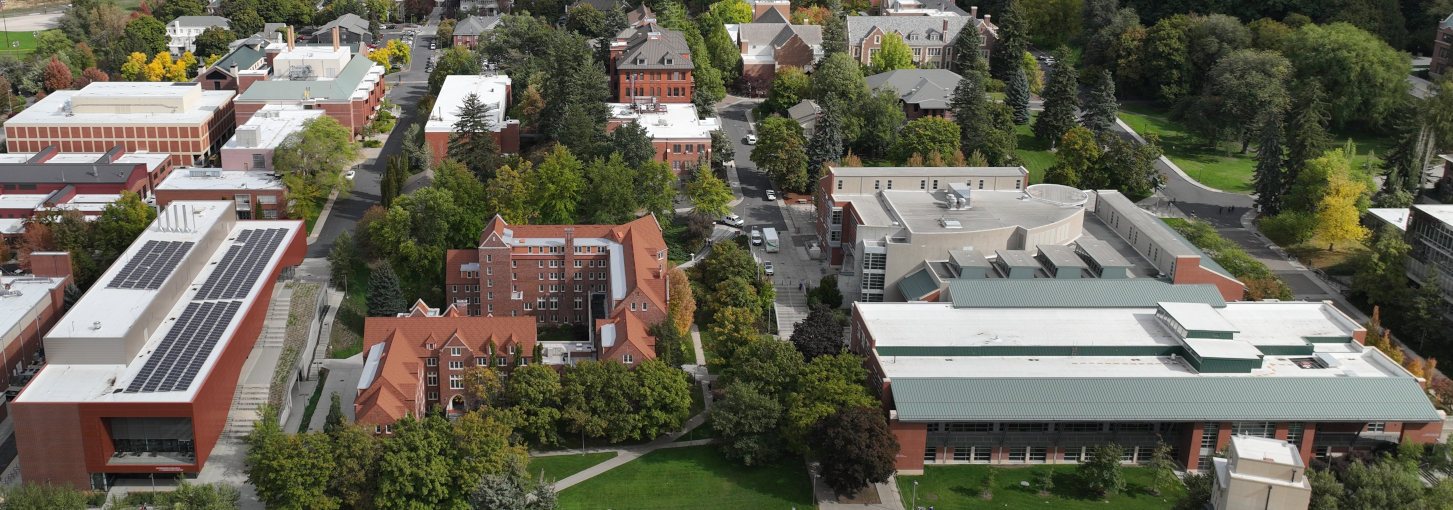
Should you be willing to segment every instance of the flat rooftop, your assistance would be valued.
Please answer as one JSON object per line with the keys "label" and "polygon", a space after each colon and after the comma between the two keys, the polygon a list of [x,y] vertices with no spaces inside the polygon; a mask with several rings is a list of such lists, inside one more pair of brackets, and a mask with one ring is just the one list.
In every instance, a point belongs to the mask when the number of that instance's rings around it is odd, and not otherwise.
{"label": "flat rooftop", "polygon": [[[302,234],[300,222],[268,220],[250,221],[236,220],[231,201],[176,201],[99,277],[95,285],[62,317],[45,337],[50,362],[15,400],[27,402],[136,402],[177,403],[193,401],[195,394],[231,341],[244,341],[233,337],[243,321],[245,311],[259,299],[264,280],[272,275],[293,238]],[[182,327],[198,308],[233,306],[240,311],[230,315],[209,315],[204,318],[216,320],[212,347],[187,352],[195,362],[195,376],[179,388],[163,391],[131,391],[134,381],[152,374],[180,374],[185,367],[159,373],[149,361],[170,351],[181,339],[192,338],[195,323]],[[281,230],[281,242],[269,252],[257,253],[248,259],[261,261],[259,277],[232,277],[227,274],[240,243],[258,233]],[[150,258],[155,243],[173,243],[180,248],[169,265]],[[135,285],[136,275],[158,275],[154,285]],[[127,356],[128,346],[121,345],[133,337],[142,340],[135,353]],[[219,294],[217,281],[231,281],[227,288]],[[118,352],[127,360],[123,363],[110,362]],[[147,317],[163,320],[152,329]]]}
{"label": "flat rooftop", "polygon": [[655,112],[642,112],[625,103],[606,103],[610,110],[610,120],[624,123],[634,121],[640,124],[652,139],[709,139],[712,132],[722,128],[716,118],[699,119],[695,105],[688,103],[662,103],[658,105],[660,109]]}
{"label": "flat rooftop", "polygon": [[[1034,228],[1064,220],[1083,211],[1083,207],[1059,205],[1034,199],[1027,199],[1022,191],[975,190],[971,193],[969,209],[949,210],[946,199],[955,192],[948,190],[926,192],[919,190],[885,190],[874,194],[834,194],[834,200],[853,203],[866,226],[891,226],[894,220],[913,233],[934,233],[983,231],[1017,227]],[[942,220],[957,221],[957,226],[946,226]]]}
{"label": "flat rooftop", "polygon": [[513,80],[507,75],[482,76],[478,75],[452,75],[446,77],[424,128],[425,132],[453,132],[454,126],[459,120],[459,112],[469,94],[476,94],[481,102],[490,106],[487,116],[491,130],[497,132],[505,126],[505,113],[508,108],[508,92]]}
{"label": "flat rooftop", "polygon": [[1412,206],[1412,207],[1431,216],[1444,224],[1453,225],[1453,205],[1435,204],[1421,204]]}
{"label": "flat rooftop", "polygon": [[1409,209],[1403,208],[1369,208],[1368,213],[1375,217],[1396,227],[1401,230],[1406,231],[1409,215]]}
{"label": "flat rooftop", "polygon": [[264,106],[252,115],[248,121],[237,127],[235,135],[224,144],[223,150],[236,149],[273,149],[280,145],[289,135],[302,129],[303,122],[320,117],[325,113],[323,109],[304,109],[301,105],[289,104],[270,104]]}
{"label": "flat rooftop", "polygon": [[0,194],[0,209],[21,209],[32,210],[41,206],[44,204],[44,199],[50,195],[42,192],[38,194]]}
{"label": "flat rooftop", "polygon": [[[7,120],[5,126],[12,127],[37,125],[96,126],[135,126],[140,125],[197,126],[209,119],[232,99],[236,92],[228,90],[201,90],[200,85],[195,83],[147,82],[96,82],[80,90],[58,90]],[[81,106],[88,103],[95,106]]]}
{"label": "flat rooftop", "polygon": [[273,177],[271,171],[245,170],[225,170],[178,167],[166,179],[156,186],[156,191],[175,190],[285,190],[281,180]]}
{"label": "flat rooftop", "polygon": [[9,276],[0,276],[0,339],[6,339],[18,336],[18,328],[29,326],[28,318],[33,310],[44,301],[48,299],[51,291],[64,284],[65,279],[56,277],[37,277],[28,275],[15,277]]}
{"label": "flat rooftop", "polygon": [[99,214],[109,205],[121,199],[121,194],[76,194],[65,202],[56,204],[53,208],[47,208],[39,205],[35,210],[40,211],[51,209],[65,211],[70,210],[77,211],[88,214]]}
{"label": "flat rooftop", "polygon": [[1240,435],[1231,437],[1231,442],[1239,457],[1287,465],[1302,465],[1301,457],[1296,448],[1283,440]]}
{"label": "flat rooftop", "polygon": [[971,176],[988,176],[1011,177],[1027,175],[1028,171],[1023,166],[1007,167],[860,167],[847,167],[831,166],[831,173],[836,176],[849,177],[861,177],[886,176],[898,174],[905,175],[941,176],[946,177]]}
{"label": "flat rooftop", "polygon": [[[169,158],[169,154],[142,151],[124,153],[113,162],[104,164],[146,164],[149,172],[164,164]],[[95,164],[103,157],[103,153],[58,153],[41,164],[82,164],[86,165]],[[36,153],[6,153],[0,155],[0,164],[24,164]]]}

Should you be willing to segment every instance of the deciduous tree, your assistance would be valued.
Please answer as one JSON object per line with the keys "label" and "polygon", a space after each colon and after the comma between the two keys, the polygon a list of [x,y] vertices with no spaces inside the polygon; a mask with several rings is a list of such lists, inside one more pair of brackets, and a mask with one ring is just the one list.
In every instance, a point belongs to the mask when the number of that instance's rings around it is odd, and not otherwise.
{"label": "deciduous tree", "polygon": [[119,43],[119,49],[127,53],[138,52],[148,55],[165,52],[168,39],[164,24],[152,16],[142,15],[126,23],[123,37]]}
{"label": "deciduous tree", "polygon": [[209,27],[194,39],[195,49],[194,54],[205,57],[226,55],[229,51],[229,44],[238,39],[235,33],[225,28],[219,27]]}
{"label": "deciduous tree", "polygon": [[838,411],[815,424],[810,439],[811,447],[821,463],[821,475],[825,483],[841,496],[851,495],[872,484],[885,482],[895,470],[895,460],[900,448],[897,438],[890,430],[881,410],[875,407],[854,407]]}
{"label": "deciduous tree", "polygon": [[583,165],[565,146],[557,144],[540,165],[529,175],[531,198],[538,211],[540,222],[544,224],[569,224],[575,222],[576,212],[585,187],[583,172]]}
{"label": "deciduous tree", "polygon": [[686,185],[686,194],[693,204],[693,213],[714,218],[722,216],[730,212],[729,202],[734,198],[728,185],[709,170],[698,169],[694,174],[693,180]]}
{"label": "deciduous tree", "polygon": [[764,169],[777,185],[785,190],[796,191],[805,191],[807,182],[805,143],[801,126],[794,120],[775,116],[763,120],[760,125],[758,142],[753,148],[750,160],[760,168]]}
{"label": "deciduous tree", "polygon": [[1332,126],[1341,127],[1357,122],[1382,125],[1389,120],[1386,115],[1392,111],[1408,92],[1408,83],[1404,80],[1410,72],[1410,62],[1404,55],[1370,33],[1346,23],[1335,23],[1328,25],[1307,25],[1300,28],[1288,47],[1288,57],[1295,65],[1299,76],[1317,81],[1327,93]]}
{"label": "deciduous tree", "polygon": [[1213,104],[1210,122],[1231,133],[1233,139],[1242,142],[1242,153],[1246,152],[1262,115],[1267,112],[1279,113],[1285,110],[1290,100],[1284,84],[1292,71],[1291,63],[1277,52],[1246,49],[1230,53],[1216,61],[1208,75],[1202,101]]}
{"label": "deciduous tree", "polygon": [[43,74],[45,91],[48,92],[65,89],[70,87],[73,81],[72,75],[68,66],[57,60],[56,56],[52,55],[50,61],[46,64]]}
{"label": "deciduous tree", "polygon": [[1087,487],[1100,498],[1110,494],[1115,494],[1125,489],[1126,484],[1121,464],[1123,448],[1116,444],[1110,443],[1096,446],[1090,453],[1089,458],[1078,467],[1078,471]]}
{"label": "deciduous tree", "polygon": [[758,384],[750,382],[736,382],[726,386],[723,399],[713,405],[709,412],[714,432],[719,436],[718,447],[725,456],[748,466],[759,465],[775,460],[782,452],[781,439],[777,429],[783,410],[781,404],[769,394],[762,392]]}
{"label": "deciduous tree", "polygon": [[631,397],[635,407],[636,438],[642,440],[652,439],[679,428],[690,415],[689,410],[692,401],[691,393],[695,388],[688,382],[686,374],[676,367],[671,367],[659,360],[648,360],[638,365],[630,372],[635,381]]}
{"label": "deciduous tree", "polygon": [[952,153],[959,149],[960,135],[960,127],[952,121],[936,116],[924,116],[907,123],[899,133],[894,149],[895,158],[901,161],[910,158],[913,154]]}
{"label": "deciduous tree", "polygon": [[1084,127],[1074,127],[1063,136],[1055,157],[1055,163],[1045,173],[1044,182],[1074,187],[1092,187],[1084,183],[1088,180],[1099,180],[1097,175],[1101,157],[1103,152],[1094,134]]}
{"label": "deciduous tree", "polygon": [[807,317],[795,325],[790,340],[799,352],[808,360],[824,355],[831,355],[841,353],[846,346],[843,337],[843,330],[846,324],[833,310],[823,305],[819,305],[812,308]]}
{"label": "deciduous tree", "polygon": [[634,390],[635,380],[623,364],[613,361],[583,361],[566,371],[561,381],[562,420],[569,431],[595,438],[605,438],[613,443],[636,437],[639,427],[631,401]]}
{"label": "deciduous tree", "polygon": [[508,414],[512,412],[510,421],[515,431],[531,443],[546,446],[558,444],[559,438],[556,426],[562,415],[559,406],[561,390],[561,379],[559,373],[538,359],[533,363],[513,369],[504,394]]}
{"label": "deciduous tree", "polygon": [[897,33],[888,33],[883,35],[879,51],[871,55],[869,66],[873,74],[877,74],[900,69],[914,68],[912,53],[908,46]]}

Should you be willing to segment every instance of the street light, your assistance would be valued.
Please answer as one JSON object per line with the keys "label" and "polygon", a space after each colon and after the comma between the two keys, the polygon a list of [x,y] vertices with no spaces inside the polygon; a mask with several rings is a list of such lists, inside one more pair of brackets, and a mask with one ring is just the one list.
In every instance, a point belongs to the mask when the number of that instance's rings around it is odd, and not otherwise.
{"label": "street light", "polygon": [[913,483],[913,490],[912,503],[910,507],[911,510],[915,510],[918,508],[916,504],[916,494],[919,483],[916,479]]}

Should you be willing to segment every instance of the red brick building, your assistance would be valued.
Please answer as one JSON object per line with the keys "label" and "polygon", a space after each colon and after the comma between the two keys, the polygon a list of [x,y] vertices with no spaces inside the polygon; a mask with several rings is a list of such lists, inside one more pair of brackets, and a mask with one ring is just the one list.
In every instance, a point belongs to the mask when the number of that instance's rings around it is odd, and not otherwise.
{"label": "red brick building", "polygon": [[[54,146],[49,146],[36,153],[0,153],[0,195],[27,194],[45,195],[63,191],[72,194],[118,194],[123,191],[129,191],[145,197],[151,196],[154,188],[169,176],[173,168],[172,158],[168,154],[146,152],[128,153],[121,144],[99,153],[63,153]],[[0,217],[7,217],[1,211]]]}
{"label": "red brick building", "polygon": [[792,66],[811,73],[816,62],[823,58],[822,41],[822,27],[815,25],[797,25],[789,23],[789,18],[778,9],[767,8],[750,23],[725,25],[728,35],[738,46],[742,60],[742,74],[768,87],[779,68]]}
{"label": "red brick building", "polygon": [[699,119],[694,104],[638,103],[634,104],[610,103],[611,115],[607,129],[612,131],[622,125],[635,122],[642,126],[651,138],[655,149],[655,160],[669,164],[673,172],[677,174],[700,163],[702,156],[710,157],[711,148],[711,133],[720,129],[719,121],[715,118]]}
{"label": "red brick building", "polygon": [[212,168],[183,168],[174,173],[156,189],[155,199],[157,207],[165,207],[173,201],[222,200],[233,202],[238,219],[287,219],[287,190],[280,179],[273,176],[272,172],[253,170],[227,170]]}
{"label": "red brick building", "polygon": [[36,373],[43,362],[41,338],[55,323],[64,311],[64,295],[66,287],[72,280],[72,268],[69,254],[65,252],[33,252],[28,255],[29,274],[18,276],[0,276],[0,368],[0,386],[7,389],[5,405],[0,408],[0,421],[9,415],[8,401]]}
{"label": "red brick building", "polygon": [[448,76],[441,87],[424,127],[425,140],[433,153],[436,163],[446,157],[450,138],[456,133],[455,125],[459,120],[459,111],[467,97],[472,93],[482,103],[489,106],[487,117],[493,137],[502,154],[518,153],[520,145],[520,124],[518,120],[505,118],[512,92],[512,80],[508,75],[458,75]]}
{"label": "red brick building", "polygon": [[502,18],[498,16],[469,16],[463,20],[459,21],[452,34],[452,46],[472,49],[478,44],[480,37],[497,26]]}
{"label": "red brick building", "polygon": [[169,476],[201,472],[224,429],[240,373],[262,329],[274,285],[284,267],[301,263],[307,249],[302,221],[238,221],[231,202],[173,202],[44,336],[47,364],[11,403],[22,478],[83,489],[106,490],[120,479],[146,480],[158,474]]}
{"label": "red brick building", "polygon": [[376,116],[386,93],[383,77],[385,70],[362,54],[355,54],[352,47],[340,45],[336,42],[331,46],[297,46],[290,42],[287,50],[269,56],[271,71],[264,79],[247,83],[239,87],[236,103],[236,124],[244,124],[259,110],[268,105],[298,105],[305,109],[320,109],[359,136]]}
{"label": "red brick building", "polygon": [[51,146],[68,153],[102,153],[120,144],[127,152],[150,152],[171,154],[172,165],[191,165],[205,162],[217,154],[220,147],[231,135],[236,124],[233,109],[234,92],[225,90],[203,90],[200,84],[183,82],[96,82],[78,90],[62,90],[56,91],[7,120],[5,126],[7,152],[39,152]]}
{"label": "red brick building", "polygon": [[869,64],[873,55],[880,50],[883,37],[894,33],[909,46],[915,64],[931,64],[933,68],[946,69],[950,68],[954,58],[952,53],[955,42],[963,30],[978,30],[983,37],[984,42],[979,49],[982,57],[987,59],[997,38],[997,27],[991,23],[989,14],[979,18],[975,7],[971,16],[846,16],[849,53],[864,65]]}
{"label": "red brick building", "polygon": [[622,32],[610,46],[610,75],[617,102],[630,103],[641,101],[652,101],[666,103],[691,103],[694,90],[692,71],[694,67],[688,45],[680,32],[666,29],[651,22]]}
{"label": "red brick building", "polygon": [[1453,14],[1451,14],[1438,25],[1431,55],[1431,60],[1429,68],[1429,75],[1436,79],[1442,75],[1453,61]]}

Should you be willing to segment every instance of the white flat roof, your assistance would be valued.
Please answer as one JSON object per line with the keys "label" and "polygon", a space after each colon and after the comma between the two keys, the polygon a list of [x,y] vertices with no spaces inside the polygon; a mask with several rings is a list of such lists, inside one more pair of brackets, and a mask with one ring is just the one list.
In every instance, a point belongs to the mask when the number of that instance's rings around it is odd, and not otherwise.
{"label": "white flat roof", "polygon": [[72,210],[87,213],[100,213],[109,205],[121,199],[121,194],[76,194],[69,200],[65,202],[57,204],[52,208],[48,208],[41,206],[36,207],[36,211],[52,210]]}
{"label": "white flat roof", "polygon": [[[181,241],[200,242],[231,210],[227,202],[205,201],[175,201],[168,208],[183,206],[199,213],[192,215],[190,229],[158,230],[158,222],[148,227],[53,328],[46,338],[57,335],[104,343],[117,342],[152,302],[162,299],[172,303],[165,316],[177,318],[194,299],[233,243],[224,240],[210,253],[191,252],[178,268],[195,256],[205,257],[200,270],[179,295],[164,295],[158,290],[110,288],[106,286],[147,241]],[[239,310],[226,325],[195,377],[185,391],[122,392],[142,369],[149,355],[156,351],[176,321],[166,319],[155,331],[150,331],[140,350],[125,364],[66,363],[53,359],[15,400],[29,402],[189,402],[231,342],[247,311],[256,301],[263,286],[259,280],[252,285]],[[268,278],[275,270],[292,239],[300,234],[298,223],[269,220],[235,221],[224,237],[231,240],[247,229],[285,229],[289,231],[264,266],[261,278]],[[173,273],[165,280],[169,281],[181,273]]]}
{"label": "white flat roof", "polygon": [[1412,207],[1429,215],[1446,224],[1453,225],[1453,205],[1437,204],[1419,204]]}
{"label": "white flat roof", "polygon": [[1369,208],[1368,213],[1388,223],[1397,227],[1398,229],[1406,231],[1409,215],[1409,209],[1405,208]]}
{"label": "white flat roof", "polygon": [[236,131],[256,130],[256,145],[239,145],[239,136],[244,136],[236,133],[224,145],[222,150],[237,149],[269,149],[276,148],[291,134],[301,129],[303,122],[320,117],[325,113],[322,109],[304,109],[301,105],[291,104],[268,104],[259,109],[249,120],[238,127]]}
{"label": "white flat roof", "polygon": [[626,122],[635,121],[645,128],[648,135],[653,139],[709,139],[712,132],[722,128],[717,118],[699,119],[695,105],[688,103],[660,103],[661,110],[656,112],[638,112],[628,103],[607,103],[611,111],[610,116],[612,121]]}
{"label": "white flat roof", "polygon": [[25,219],[11,218],[0,218],[0,234],[17,234],[24,233],[25,229],[24,228]]}
{"label": "white flat roof", "polygon": [[[885,190],[872,194],[834,194],[833,199],[840,202],[852,202],[863,220],[862,225],[888,227],[895,221],[912,232],[940,233],[945,232],[970,232],[992,230],[1010,227],[1034,228],[1061,221],[1084,210],[1081,206],[1058,205],[1039,200],[1024,199],[1025,192],[1017,190],[974,190],[970,196],[970,209],[949,210],[946,205],[950,190],[942,189],[933,191],[911,190]],[[941,218],[959,221],[958,228],[949,228],[940,223]]]}
{"label": "white flat roof", "polygon": [[[146,164],[149,171],[153,171],[165,163],[169,158],[169,154],[143,151],[125,153],[113,162],[117,164]],[[105,154],[100,153],[58,153],[47,160],[43,164],[94,164]],[[34,153],[7,153],[0,155],[0,164],[23,164],[36,154]]]}
{"label": "white flat roof", "polygon": [[1235,327],[1216,309],[1205,303],[1174,303],[1168,302],[1158,304],[1163,309],[1185,329],[1199,331],[1236,331]]}
{"label": "white flat roof", "polygon": [[459,120],[458,112],[469,94],[474,93],[482,103],[492,106],[488,114],[490,124],[492,131],[498,131],[505,126],[504,116],[508,106],[508,87],[512,84],[511,77],[504,75],[481,76],[477,75],[453,75],[446,77],[424,129],[427,132],[452,132],[454,124]]}
{"label": "white flat roof", "polygon": [[0,277],[0,340],[7,339],[17,336],[16,328],[20,326],[29,326],[29,316],[40,304],[48,299],[49,292],[63,284],[65,279],[59,278],[27,276],[13,277]]}
{"label": "white flat roof", "polygon": [[156,191],[169,190],[281,190],[285,189],[280,179],[273,178],[270,171],[245,170],[223,170],[216,172],[217,176],[195,175],[194,170],[213,171],[218,169],[197,169],[180,167],[173,170],[169,176],[155,187]]}
{"label": "white flat roof", "polygon": [[1241,435],[1231,436],[1231,442],[1239,457],[1249,459],[1275,463],[1280,464],[1301,466],[1301,456],[1292,445],[1283,440]]}
{"label": "white flat roof", "polygon": [[[147,100],[158,97],[171,99],[185,94],[188,87],[176,86],[169,82],[96,82],[81,90],[57,90],[38,102],[15,115],[6,121],[6,126],[39,125],[93,126],[199,125],[209,119],[237,94],[232,90],[201,90],[200,98],[192,108],[183,111],[126,113],[66,113],[66,104],[70,100],[88,95],[103,95],[113,99],[134,99],[134,104],[141,105]],[[97,89],[96,85],[107,85]]]}
{"label": "white flat roof", "polygon": [[0,194],[0,209],[34,209],[41,206],[44,202],[44,199],[50,194]]}

